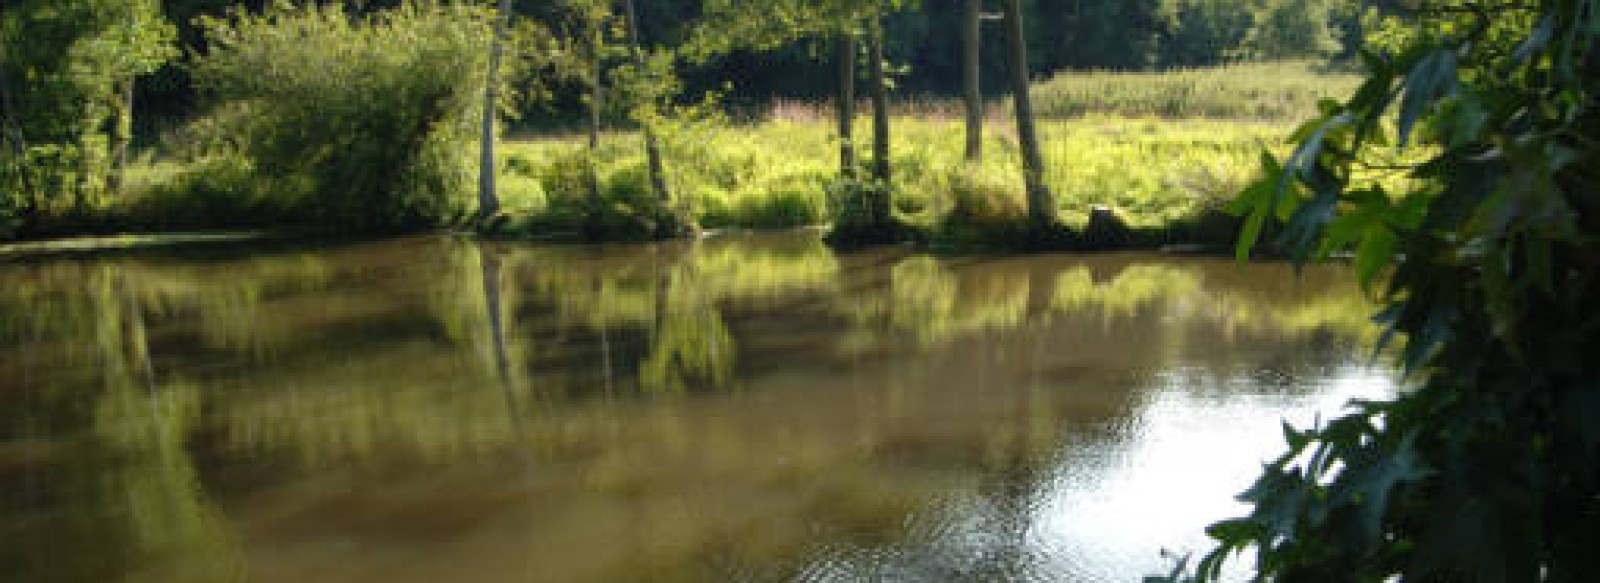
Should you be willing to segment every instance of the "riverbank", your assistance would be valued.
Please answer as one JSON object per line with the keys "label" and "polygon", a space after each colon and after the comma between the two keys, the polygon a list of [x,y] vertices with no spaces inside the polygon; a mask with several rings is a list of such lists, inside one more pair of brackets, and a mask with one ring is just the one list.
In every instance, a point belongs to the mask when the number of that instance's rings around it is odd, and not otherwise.
{"label": "riverbank", "polygon": [[[1220,209],[1254,174],[1261,147],[1279,147],[1287,129],[1281,122],[1207,119],[1151,119],[1099,116],[1040,122],[1040,133],[1047,165],[1046,183],[1056,196],[1056,214],[1067,231],[1065,248],[1084,250],[1158,247],[1171,244],[1227,247],[1235,237],[1237,223]],[[757,124],[707,124],[664,135],[667,183],[680,207],[704,229],[763,229],[828,225],[840,212],[837,141],[825,120],[779,119]],[[552,240],[641,240],[657,206],[649,187],[642,145],[637,133],[607,133],[591,156],[585,140],[574,137],[512,140],[502,144],[500,182],[503,213],[483,234],[496,238]],[[1019,248],[1026,217],[1021,171],[1010,127],[995,120],[988,125],[983,162],[974,164],[963,159],[964,126],[952,120],[897,118],[894,124],[892,208],[913,239],[932,247],[951,249]],[[146,160],[131,167],[127,192],[81,211],[63,210],[41,218],[20,239],[228,229],[273,229],[296,223],[273,197],[248,189],[230,190],[228,176],[213,163]],[[464,195],[433,227],[461,227],[472,212]]]}
{"label": "riverbank", "polygon": [[[198,119],[133,157],[117,188],[71,190],[67,182],[36,196],[0,203],[0,240],[44,240],[80,236],[232,230],[314,229],[331,235],[470,227],[489,237],[546,240],[642,240],[661,235],[655,223],[669,212],[704,229],[767,229],[836,224],[846,200],[866,184],[839,181],[839,142],[829,103],[779,101],[749,119],[673,120],[657,126],[672,205],[664,209],[651,189],[641,138],[635,131],[607,131],[593,151],[582,134],[512,134],[500,143],[498,177],[503,213],[488,223],[476,224],[476,143],[462,142],[429,153],[429,185],[399,198],[374,195],[339,173],[267,171],[246,155],[203,145],[228,138],[213,119]],[[961,105],[951,99],[911,97],[892,106],[891,207],[900,231],[893,237],[868,238],[919,241],[934,247],[987,250],[1149,248],[1172,244],[1229,246],[1239,223],[1219,210],[1255,175],[1261,148],[1282,150],[1294,120],[1304,118],[1320,98],[1347,93],[1355,78],[1298,61],[1144,73],[1080,72],[1055,76],[1033,85],[1046,176],[1062,229],[1042,237],[1028,229],[1015,128],[1004,99],[989,101],[982,161],[967,162]],[[868,163],[873,128],[863,115],[855,128],[856,162]],[[340,157],[339,149],[323,144],[324,157]]]}
{"label": "riverbank", "polygon": [[[1230,244],[1236,223],[1221,213],[1222,206],[1254,176],[1262,146],[1277,147],[1288,130],[1281,122],[1204,119],[1147,119],[1101,116],[1039,123],[1047,169],[1045,181],[1056,196],[1056,214],[1084,248],[1145,248],[1170,244]],[[668,187],[703,228],[780,228],[828,224],[839,210],[838,146],[830,126],[820,119],[781,119],[753,125],[709,126],[673,134],[665,140]],[[894,122],[892,207],[896,217],[935,246],[1001,246],[1024,226],[1026,215],[1021,171],[1010,127],[995,120],[988,125],[984,160],[976,165],[963,159],[964,128],[958,121],[898,117]],[[653,208],[640,138],[630,134],[606,134],[591,158],[585,141],[577,138],[521,140],[505,144],[501,188],[505,217],[493,231],[502,236],[554,239],[583,237],[599,210],[602,238],[616,238],[646,221]],[[863,124],[858,135],[871,135]]]}

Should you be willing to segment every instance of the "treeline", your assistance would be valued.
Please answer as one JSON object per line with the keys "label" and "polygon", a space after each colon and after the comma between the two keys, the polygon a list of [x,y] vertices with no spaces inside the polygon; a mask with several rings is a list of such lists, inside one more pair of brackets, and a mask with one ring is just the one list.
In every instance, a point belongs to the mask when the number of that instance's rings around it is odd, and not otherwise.
{"label": "treeline", "polygon": [[[1024,0],[1031,75],[1037,76],[1061,70],[1151,70],[1208,66],[1243,61],[1353,56],[1357,29],[1357,3],[1338,0]],[[731,88],[726,97],[734,103],[764,102],[774,97],[817,98],[828,96],[832,75],[817,62],[831,60],[831,52],[824,42],[804,42],[761,50],[740,49],[686,66],[680,72],[687,94]],[[961,91],[961,2],[956,0],[924,0],[885,15],[884,50],[902,91],[954,95]],[[710,0],[637,0],[641,40],[648,45],[677,47],[690,42]],[[140,82],[140,111],[164,118],[191,115],[198,101],[186,69],[176,62]],[[204,52],[207,43],[196,18],[223,15],[230,9],[261,10],[265,0],[161,0],[162,9],[177,29],[178,44],[187,52]],[[509,4],[516,15],[547,30],[572,32],[584,26],[579,2],[515,0]],[[527,109],[534,118],[578,116],[583,93],[573,84],[557,84],[551,101]],[[986,0],[984,10],[991,13],[982,47],[984,62],[993,64],[997,79],[1005,70],[997,0]],[[397,7],[401,0],[368,0],[350,3],[354,12],[369,12]],[[982,88],[989,95],[1003,94],[1003,87],[997,84]]]}
{"label": "treeline", "polygon": [[[596,136],[603,120],[642,130],[648,163],[649,208],[638,209],[653,237],[682,233],[691,210],[665,180],[660,140],[680,120],[778,96],[831,98],[838,106],[841,149],[836,226],[866,215],[868,231],[880,232],[890,219],[889,94],[965,92],[971,117],[984,94],[1011,93],[1024,120],[1029,74],[1062,69],[1154,69],[1262,58],[1334,56],[1343,50],[1349,10],[1331,0],[1019,0],[966,2],[899,0],[505,0],[501,1],[369,0],[294,3],[259,0],[9,0],[0,23],[0,233],[50,234],[52,219],[72,225],[55,231],[81,231],[103,219],[108,202],[121,198],[137,128],[166,128],[165,155],[187,166],[166,188],[140,200],[148,228],[313,224],[370,230],[433,224],[476,210],[485,219],[496,211],[494,147],[498,113],[521,119],[580,121]],[[1021,139],[1031,221],[1045,225],[1054,211],[1033,137]],[[860,98],[872,101],[872,150],[856,155],[850,130]],[[969,159],[976,161],[981,126],[969,118]],[[460,200],[477,172],[479,196],[476,206]],[[462,154],[480,136],[482,163]],[[592,215],[613,207],[594,194]]]}

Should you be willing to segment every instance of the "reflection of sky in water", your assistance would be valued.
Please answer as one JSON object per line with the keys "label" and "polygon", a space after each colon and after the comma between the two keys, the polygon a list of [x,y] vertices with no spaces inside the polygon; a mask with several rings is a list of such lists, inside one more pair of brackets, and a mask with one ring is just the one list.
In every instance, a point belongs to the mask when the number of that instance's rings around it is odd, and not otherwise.
{"label": "reflection of sky in water", "polygon": [[[1282,451],[1281,420],[1303,427],[1338,414],[1350,400],[1392,397],[1394,383],[1387,369],[1347,365],[1305,376],[1279,376],[1266,384],[1255,378],[1216,378],[1198,370],[1171,371],[1158,375],[1130,417],[1111,427],[1070,437],[1046,475],[1034,483],[975,500],[952,500],[942,510],[951,515],[918,517],[920,535],[891,552],[855,549],[834,553],[800,577],[808,581],[898,580],[1131,581],[1172,568],[1168,556],[1199,555],[1211,547],[1203,528],[1222,518],[1244,515],[1249,508],[1235,499],[1259,472],[1262,464]],[[1232,563],[1234,579],[1243,579],[1238,570],[1250,560],[1243,556]],[[1283,384],[1313,387],[1309,390],[1283,391]]]}

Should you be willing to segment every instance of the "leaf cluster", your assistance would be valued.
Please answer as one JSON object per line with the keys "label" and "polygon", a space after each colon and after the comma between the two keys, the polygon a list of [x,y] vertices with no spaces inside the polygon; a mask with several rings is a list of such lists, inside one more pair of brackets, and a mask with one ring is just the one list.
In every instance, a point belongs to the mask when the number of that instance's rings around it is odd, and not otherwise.
{"label": "leaf cluster", "polygon": [[[1396,44],[1362,53],[1367,80],[1346,102],[1326,104],[1325,113],[1295,134],[1300,145],[1284,160],[1263,156],[1264,179],[1237,198],[1233,209],[1248,216],[1239,254],[1248,254],[1264,233],[1275,230],[1278,248],[1305,262],[1352,248],[1363,285],[1379,291],[1387,305],[1377,317],[1389,338],[1404,338],[1400,361],[1415,385],[1391,402],[1356,403],[1352,413],[1311,430],[1284,429],[1289,448],[1241,498],[1254,506],[1250,515],[1214,525],[1209,531],[1220,545],[1194,565],[1162,580],[1217,580],[1230,556],[1254,548],[1258,580],[1351,580],[1593,581],[1600,573],[1600,416],[1600,376],[1592,357],[1600,351],[1600,319],[1591,306],[1599,258],[1600,153],[1600,4],[1591,0],[1412,2],[1389,7],[1416,27],[1446,19],[1454,26],[1423,29]],[[1397,166],[1412,187],[1396,192],[1361,178],[1376,165],[1373,155],[1391,146],[1422,153],[1421,161]]]}

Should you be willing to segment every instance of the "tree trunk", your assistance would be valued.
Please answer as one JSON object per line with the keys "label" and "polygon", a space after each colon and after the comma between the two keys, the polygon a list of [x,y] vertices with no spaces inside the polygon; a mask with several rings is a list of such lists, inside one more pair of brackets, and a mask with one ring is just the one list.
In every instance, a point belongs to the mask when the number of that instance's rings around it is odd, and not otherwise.
{"label": "tree trunk", "polygon": [[[676,213],[671,207],[671,196],[665,180],[663,163],[657,137],[647,122],[643,128],[649,183],[658,200],[663,214],[662,219],[673,219],[681,223],[681,217],[672,217]],[[641,75],[644,71],[646,63],[641,39],[638,15],[634,0],[625,0],[626,19],[634,61]],[[681,225],[670,225],[671,230],[678,230]],[[657,233],[661,235],[668,235],[671,233]]]}
{"label": "tree trunk", "polygon": [[840,145],[840,173],[842,178],[849,180],[856,178],[856,157],[853,139],[853,127],[855,115],[855,67],[856,45],[853,33],[845,31],[840,33],[836,41],[836,58],[838,62],[838,82],[836,98],[836,107]]}
{"label": "tree trunk", "polygon": [[889,187],[892,183],[890,159],[890,121],[888,107],[887,84],[882,43],[883,35],[880,17],[875,14],[869,30],[869,54],[873,115],[873,177],[880,185],[874,191],[870,202],[871,224],[886,225],[890,215]]}
{"label": "tree trunk", "polygon": [[980,80],[981,70],[981,16],[982,0],[965,0],[963,20],[963,90],[966,112],[966,160],[974,163],[981,162],[984,118]]}
{"label": "tree trunk", "polygon": [[135,90],[135,79],[131,75],[126,77],[120,90],[121,102],[117,107],[113,121],[111,140],[111,168],[107,180],[107,192],[114,195],[120,194],[123,188],[129,148],[132,140]]}
{"label": "tree trunk", "polygon": [[483,107],[479,185],[479,219],[486,220],[499,211],[500,205],[496,189],[495,125],[497,113],[499,74],[511,11],[511,0],[500,0],[494,34],[491,44],[489,68],[487,74]]}
{"label": "tree trunk", "polygon": [[592,62],[592,82],[589,109],[588,150],[585,162],[589,193],[589,207],[587,211],[586,226],[590,238],[597,238],[600,234],[603,205],[602,195],[596,163],[599,149],[602,114],[604,107],[604,62],[602,56],[605,41],[602,30],[603,24],[597,22],[591,38]]}
{"label": "tree trunk", "polygon": [[591,88],[588,127],[588,146],[591,151],[598,150],[600,143],[600,135],[604,100],[603,77],[604,73],[602,60],[599,54],[599,48],[598,44],[595,48],[596,53],[593,57],[592,69],[593,81]]}
{"label": "tree trunk", "polygon": [[1011,68],[1011,80],[1020,149],[1023,158],[1024,176],[1027,193],[1027,203],[1029,219],[1032,227],[1042,232],[1055,226],[1055,198],[1043,181],[1043,162],[1037,138],[1029,93],[1029,73],[1021,0],[1005,0],[1008,49]]}

